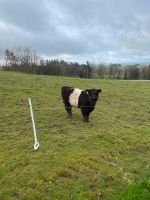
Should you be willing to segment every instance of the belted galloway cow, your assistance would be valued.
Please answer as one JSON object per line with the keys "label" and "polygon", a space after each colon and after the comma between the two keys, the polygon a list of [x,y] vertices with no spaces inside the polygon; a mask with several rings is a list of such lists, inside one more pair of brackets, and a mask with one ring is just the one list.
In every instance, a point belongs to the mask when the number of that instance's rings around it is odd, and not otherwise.
{"label": "belted galloway cow", "polygon": [[63,86],[61,89],[61,93],[65,108],[67,112],[69,118],[73,117],[72,116],[72,107],[76,107],[80,109],[81,109],[81,111],[83,118],[84,121],[87,122],[89,121],[89,116],[90,114],[94,109],[99,96],[99,92],[100,93],[103,91],[100,89],[89,89],[83,90],[76,88],[69,87],[67,86]]}

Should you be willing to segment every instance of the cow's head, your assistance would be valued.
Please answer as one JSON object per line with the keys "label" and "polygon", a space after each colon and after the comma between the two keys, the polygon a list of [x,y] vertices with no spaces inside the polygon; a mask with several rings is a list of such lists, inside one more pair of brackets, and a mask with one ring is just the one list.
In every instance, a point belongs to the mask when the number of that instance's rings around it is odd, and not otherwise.
{"label": "cow's head", "polygon": [[97,100],[99,96],[99,92],[100,93],[103,91],[101,89],[87,89],[86,91],[88,94],[90,98],[90,100],[94,101],[98,101]]}

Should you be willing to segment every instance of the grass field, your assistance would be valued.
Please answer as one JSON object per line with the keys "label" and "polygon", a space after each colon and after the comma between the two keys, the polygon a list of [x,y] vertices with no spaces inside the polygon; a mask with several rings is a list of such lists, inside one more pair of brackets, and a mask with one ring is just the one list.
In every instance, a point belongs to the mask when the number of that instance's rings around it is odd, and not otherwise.
{"label": "grass field", "polygon": [[[16,200],[14,199],[29,200],[33,199],[40,200],[72,200],[78,200],[113,199],[115,195],[122,192],[128,184],[137,183],[150,177],[150,82],[138,81],[84,80],[86,79],[30,75],[0,71],[0,102],[1,106],[0,119],[0,199],[5,200]],[[89,124],[83,124],[80,110],[74,108],[72,120],[67,119],[62,102],[60,94],[60,89],[62,85],[74,86],[84,89],[96,87],[103,90],[101,99],[98,100],[95,111],[91,115]],[[30,96],[32,99],[38,137],[40,144],[40,149],[37,151],[32,150],[34,142],[28,102]],[[150,190],[144,189],[144,194],[148,197]],[[116,196],[117,199],[123,199]]]}

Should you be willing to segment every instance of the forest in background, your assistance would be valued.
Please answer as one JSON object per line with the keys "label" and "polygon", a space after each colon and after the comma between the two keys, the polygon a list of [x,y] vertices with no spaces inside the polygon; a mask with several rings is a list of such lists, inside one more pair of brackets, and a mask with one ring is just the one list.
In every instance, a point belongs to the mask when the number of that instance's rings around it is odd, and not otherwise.
{"label": "forest in background", "polygon": [[110,79],[136,80],[150,80],[150,64],[140,65],[142,64],[109,64],[103,63],[95,64],[88,61],[84,64],[80,64],[76,62],[69,62],[64,60],[56,59],[55,60],[51,59],[42,58],[38,55],[36,51],[30,48],[26,47],[18,47],[11,49],[9,48],[0,50],[0,66],[1,70],[12,71],[37,74],[42,75],[67,76],[72,77],[89,78]]}

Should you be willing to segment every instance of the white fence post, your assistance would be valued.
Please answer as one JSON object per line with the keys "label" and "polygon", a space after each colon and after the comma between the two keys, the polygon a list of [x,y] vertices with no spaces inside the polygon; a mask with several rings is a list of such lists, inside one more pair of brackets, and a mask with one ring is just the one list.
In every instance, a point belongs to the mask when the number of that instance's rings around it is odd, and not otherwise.
{"label": "white fence post", "polygon": [[35,125],[33,112],[32,107],[32,102],[30,97],[29,99],[30,113],[31,113],[32,123],[34,135],[34,139],[35,141],[34,146],[34,150],[37,150],[39,147],[40,146],[38,141],[37,138],[36,130]]}

